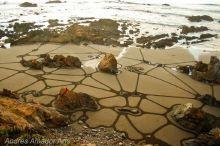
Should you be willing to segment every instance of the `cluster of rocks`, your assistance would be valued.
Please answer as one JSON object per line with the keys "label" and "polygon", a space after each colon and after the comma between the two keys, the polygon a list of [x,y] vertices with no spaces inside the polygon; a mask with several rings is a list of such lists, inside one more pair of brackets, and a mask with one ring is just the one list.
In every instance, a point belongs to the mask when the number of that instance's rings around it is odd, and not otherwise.
{"label": "cluster of rocks", "polygon": [[77,93],[66,88],[62,88],[59,93],[58,98],[54,101],[54,105],[58,110],[67,111],[72,111],[78,109],[98,110],[98,106],[94,99],[89,95],[84,93]]}
{"label": "cluster of rocks", "polygon": [[[71,43],[78,44],[86,42],[88,43],[91,42],[95,44],[108,45],[113,45],[118,46],[121,44],[117,41],[121,36],[120,37],[121,32],[118,29],[119,24],[115,21],[110,19],[101,19],[96,21],[90,22],[88,26],[86,25],[81,25],[77,23],[75,23],[66,28],[61,30],[51,29],[43,29],[45,30],[40,29],[32,30],[26,33],[22,37],[19,35],[13,35],[13,37],[11,37],[11,43],[16,44],[23,44],[32,42],[43,42],[64,43]],[[51,23],[56,24],[56,21]]]}
{"label": "cluster of rocks", "polygon": [[196,108],[195,109],[191,103],[186,103],[188,104],[179,105],[173,109],[172,118],[176,121],[183,127],[187,129],[189,129],[195,131],[199,133],[203,132],[207,132],[211,130],[213,128],[217,126],[220,126],[220,120],[214,116],[207,113],[201,110],[201,109]]}
{"label": "cluster of rocks", "polygon": [[66,68],[72,68],[76,67],[79,68],[81,67],[81,62],[78,57],[70,56],[65,57],[62,55],[55,55],[52,59],[49,54],[44,54],[40,56],[44,59],[41,61],[39,61],[35,59],[31,60],[27,60],[29,61],[22,59],[20,62],[23,66],[28,67],[35,69],[42,69],[44,65],[45,66],[53,68],[59,68],[57,67]]}
{"label": "cluster of rocks", "polygon": [[39,133],[37,132],[43,133],[44,129],[51,128],[66,126],[68,123],[68,118],[55,110],[51,108],[43,106],[39,104],[21,102],[23,101],[17,99],[20,97],[14,97],[18,95],[16,95],[7,90],[4,90],[4,91],[0,93],[0,143],[5,142],[3,141],[7,138],[17,138],[17,136],[21,136],[23,134],[30,134],[31,131],[35,133]]}
{"label": "cluster of rocks", "polygon": [[[184,141],[183,145],[186,146],[216,146],[220,144],[220,128],[219,130],[220,123],[220,119],[210,114],[209,114],[198,108],[193,107],[192,103],[185,103],[187,104],[177,105],[177,106],[173,108],[171,116],[179,125],[187,129],[194,131],[198,133],[198,137],[188,140]],[[203,99],[211,98],[206,95],[204,98],[204,96],[199,99],[201,100],[205,103],[208,101]]]}
{"label": "cluster of rocks", "polygon": [[206,15],[203,15],[199,16],[191,16],[187,17],[188,20],[192,22],[201,22],[202,20],[207,21],[214,21],[214,19],[210,16]]}
{"label": "cluster of rocks", "polygon": [[194,79],[200,81],[206,81],[211,82],[220,83],[220,60],[215,56],[211,56],[209,64],[204,63],[200,61],[201,62],[197,62],[194,66],[190,65],[182,66],[178,66],[178,68],[180,71],[189,75]]}

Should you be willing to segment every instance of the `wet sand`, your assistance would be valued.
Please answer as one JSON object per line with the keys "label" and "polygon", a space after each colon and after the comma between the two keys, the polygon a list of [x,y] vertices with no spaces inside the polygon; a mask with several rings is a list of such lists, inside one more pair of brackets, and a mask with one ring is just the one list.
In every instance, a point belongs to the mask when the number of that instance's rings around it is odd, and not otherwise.
{"label": "wet sand", "polygon": [[[177,104],[192,103],[196,107],[201,108],[205,111],[214,115],[220,118],[220,109],[204,105],[197,99],[198,95],[209,94],[214,96],[220,101],[220,85],[210,85],[199,82],[192,79],[188,76],[173,70],[177,65],[188,64],[195,64],[194,56],[186,49],[178,47],[166,50],[148,50],[140,48],[131,47],[123,50],[119,47],[112,47],[89,44],[88,46],[79,46],[71,44],[62,45],[58,44],[34,44],[27,45],[14,46],[9,49],[0,49],[0,90],[6,88],[19,93],[26,102],[35,102],[49,106],[53,106],[53,101],[57,98],[60,88],[67,87],[73,91],[87,93],[95,98],[100,107],[98,111],[85,111],[83,112],[73,111],[69,113],[70,117],[78,117],[75,120],[79,119],[83,117],[87,126],[93,128],[102,126],[107,127],[111,127],[118,131],[125,132],[128,137],[133,140],[138,141],[144,140],[148,143],[160,143],[170,145],[179,146],[183,140],[195,137],[195,134],[182,128],[177,126],[169,117],[169,113],[173,106]],[[39,59],[39,55],[47,53],[53,56],[57,54],[61,54],[65,56],[70,55],[79,57],[83,64],[82,69],[73,69],[51,68],[44,67],[43,70],[35,70],[23,67],[20,63],[21,57],[28,59]],[[97,70],[96,66],[103,56],[105,52],[111,53],[117,57],[119,73],[115,75],[102,73]],[[124,112],[119,108],[124,108],[129,109],[128,112]],[[138,72],[131,68],[142,67]],[[214,52],[219,58],[220,55]]]}

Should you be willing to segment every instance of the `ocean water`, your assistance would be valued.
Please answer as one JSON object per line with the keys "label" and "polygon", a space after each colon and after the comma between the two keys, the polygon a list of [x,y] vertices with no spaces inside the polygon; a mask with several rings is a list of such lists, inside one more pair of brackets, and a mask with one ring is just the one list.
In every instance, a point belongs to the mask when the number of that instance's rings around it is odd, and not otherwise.
{"label": "ocean water", "polygon": [[[183,25],[194,26],[206,26],[210,29],[209,33],[220,34],[220,0],[182,0],[184,1],[176,0],[60,0],[66,3],[52,4],[46,4],[47,0],[0,0],[0,28],[4,28],[8,26],[10,20],[17,19],[18,22],[34,22],[39,25],[48,26],[48,19],[59,19],[61,23],[67,24],[68,20],[79,21],[83,18],[108,18],[116,20],[127,20],[135,24],[138,24],[141,31],[141,35],[147,32],[150,34],[158,34],[163,33],[176,32],[179,26]],[[212,39],[211,41],[189,46],[191,47],[195,53],[203,50],[220,51],[220,43],[219,39]],[[207,22],[205,21],[197,23],[192,23],[185,18],[192,15],[208,15],[214,18],[214,22]],[[38,4],[38,7],[32,8],[25,8],[19,7],[19,4],[26,1],[36,3]],[[169,4],[170,6],[162,5],[164,4]],[[195,49],[199,49],[199,51],[195,51]]]}

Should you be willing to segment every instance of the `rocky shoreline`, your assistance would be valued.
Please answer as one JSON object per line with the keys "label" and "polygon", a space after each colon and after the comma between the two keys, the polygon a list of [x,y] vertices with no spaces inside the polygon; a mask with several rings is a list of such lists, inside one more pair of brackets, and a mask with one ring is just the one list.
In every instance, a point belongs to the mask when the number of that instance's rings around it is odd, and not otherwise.
{"label": "rocky shoreline", "polygon": [[[49,19],[46,26],[42,26],[32,22],[20,22],[16,19],[8,20],[9,26],[0,32],[0,126],[0,145],[9,144],[15,144],[19,145],[26,144],[47,145],[52,143],[52,145],[101,146],[105,145],[132,146],[216,146],[220,144],[220,112],[220,62],[218,53],[210,51],[209,62],[197,61],[188,50],[175,46],[180,45],[191,45],[217,39],[218,35],[208,27],[201,24],[205,21],[208,25],[219,21],[207,15],[184,16],[183,20],[188,20],[190,25],[179,25],[167,33],[162,31],[158,34],[141,30],[140,22],[132,22],[128,20],[124,20],[85,18],[78,18],[76,22],[70,20],[65,24],[58,19]],[[18,5],[24,8],[39,8],[38,4],[26,2]],[[46,2],[46,5],[64,3],[64,2],[57,0]],[[171,5],[163,3],[162,7],[169,9]],[[152,31],[157,31],[158,27],[154,27]]]}

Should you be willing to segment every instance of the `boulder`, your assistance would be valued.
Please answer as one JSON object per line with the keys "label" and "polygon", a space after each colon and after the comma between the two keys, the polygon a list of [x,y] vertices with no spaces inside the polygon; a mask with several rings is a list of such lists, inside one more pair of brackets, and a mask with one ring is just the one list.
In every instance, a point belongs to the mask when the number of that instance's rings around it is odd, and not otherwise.
{"label": "boulder", "polygon": [[103,72],[112,73],[116,73],[117,71],[117,61],[113,54],[105,54],[104,58],[101,60],[98,66],[99,70]]}
{"label": "boulder", "polygon": [[71,91],[66,88],[62,88],[60,91],[60,92],[57,99],[54,101],[54,105],[58,110],[67,111],[71,111],[79,109],[85,109],[94,110],[98,109],[98,107],[95,101],[92,97],[87,94],[83,93],[78,93]]}
{"label": "boulder", "polygon": [[190,139],[183,142],[183,146],[219,146],[220,144],[220,129],[218,128],[214,128],[211,130],[209,131],[211,132],[199,134],[196,138]]}
{"label": "boulder", "polygon": [[212,106],[220,107],[220,101],[217,101],[215,97],[208,94],[204,94],[206,95],[202,95],[199,97],[198,98],[200,101],[207,105]]}
{"label": "boulder", "polygon": [[172,115],[171,115],[174,120],[183,127],[187,129],[195,131],[199,133],[203,132],[207,132],[216,126],[219,126],[220,124],[219,118],[216,117],[201,110],[202,109],[194,108],[191,103],[186,103],[188,104],[178,105],[178,106],[173,108],[172,113]]}

